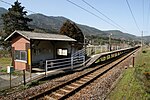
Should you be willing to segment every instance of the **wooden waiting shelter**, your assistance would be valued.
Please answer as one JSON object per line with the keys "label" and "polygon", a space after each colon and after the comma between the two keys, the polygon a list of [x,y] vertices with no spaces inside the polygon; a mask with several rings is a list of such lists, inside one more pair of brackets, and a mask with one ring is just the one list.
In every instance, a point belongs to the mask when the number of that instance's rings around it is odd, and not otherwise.
{"label": "wooden waiting shelter", "polygon": [[72,53],[76,52],[77,50],[73,45],[76,40],[69,37],[65,35],[54,34],[50,33],[42,33],[23,31],[14,31],[13,33],[8,36],[5,40],[6,41],[11,41],[12,51],[12,55],[13,55],[12,59],[14,68],[20,70],[32,70],[32,67],[34,67],[38,65],[42,60],[43,62],[48,59],[55,59],[59,58],[70,57]]}

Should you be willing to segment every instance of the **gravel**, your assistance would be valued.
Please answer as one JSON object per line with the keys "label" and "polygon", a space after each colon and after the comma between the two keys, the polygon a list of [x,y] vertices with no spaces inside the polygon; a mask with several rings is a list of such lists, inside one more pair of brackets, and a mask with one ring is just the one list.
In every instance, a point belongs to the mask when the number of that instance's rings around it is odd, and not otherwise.
{"label": "gravel", "polygon": [[57,78],[53,79],[49,81],[47,81],[47,82],[37,86],[33,87],[30,88],[22,91],[18,92],[5,96],[0,96],[0,100],[10,100],[23,99],[27,97],[30,97],[34,95],[45,91],[49,89],[65,82],[72,79],[73,78],[74,78],[88,71],[89,70],[93,69],[94,68],[89,68],[89,69],[79,72],[78,72],[71,74],[67,75]]}
{"label": "gravel", "polygon": [[[111,87],[114,81],[119,77],[122,72],[124,68],[124,66],[128,66],[132,63],[131,59],[132,59],[131,57],[127,59],[127,60],[122,63],[118,65],[110,71],[97,79],[95,81],[88,85],[86,87],[79,91],[74,95],[68,98],[68,100],[95,100],[104,99],[110,90]],[[57,85],[62,84],[62,83],[67,81],[82,74],[83,73],[84,73],[88,70],[83,70],[85,71],[78,72],[64,76],[63,76],[59,78],[53,79],[43,84],[27,89],[21,92],[17,92],[13,94],[5,96],[0,97],[0,100],[9,100],[24,99],[24,98],[32,96],[39,93],[47,90]]]}
{"label": "gravel", "polygon": [[104,100],[110,91],[113,84],[116,80],[121,74],[125,68],[123,67],[128,66],[131,64],[132,64],[132,58],[130,57],[125,61],[124,61],[120,64],[116,66],[110,71],[105,74],[97,79],[95,81],[88,85],[84,88],[79,91],[74,95],[68,98],[67,100]]}

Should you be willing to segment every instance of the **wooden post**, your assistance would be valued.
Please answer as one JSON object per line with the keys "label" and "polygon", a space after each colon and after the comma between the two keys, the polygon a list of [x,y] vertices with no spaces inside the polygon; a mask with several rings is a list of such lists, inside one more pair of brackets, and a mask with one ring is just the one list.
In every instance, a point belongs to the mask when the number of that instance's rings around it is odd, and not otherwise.
{"label": "wooden post", "polygon": [[23,76],[24,86],[26,84],[25,77],[25,70],[23,70]]}
{"label": "wooden post", "polygon": [[134,60],[135,58],[133,53],[133,55],[133,68],[134,66]]}
{"label": "wooden post", "polygon": [[11,70],[10,72],[10,89],[11,87]]}

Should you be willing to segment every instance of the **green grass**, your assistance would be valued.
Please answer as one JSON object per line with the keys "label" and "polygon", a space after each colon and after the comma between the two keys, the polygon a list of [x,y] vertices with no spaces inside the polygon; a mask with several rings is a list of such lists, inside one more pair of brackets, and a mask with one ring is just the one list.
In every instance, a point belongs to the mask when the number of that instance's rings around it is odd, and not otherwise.
{"label": "green grass", "polygon": [[6,58],[2,57],[1,59],[0,57],[0,72],[6,73],[7,71],[7,66],[10,66],[11,64],[11,58]]}
{"label": "green grass", "polygon": [[121,80],[117,85],[117,86],[111,93],[108,97],[110,100],[146,100],[147,97],[145,92],[142,88],[139,82],[134,77],[134,72],[135,68],[128,68],[125,72],[122,79]]}
{"label": "green grass", "polygon": [[135,57],[135,67],[126,69],[124,73],[122,78],[113,91],[109,94],[108,99],[113,100],[150,100],[150,48],[148,48],[144,49],[144,52],[137,53],[139,54]]}
{"label": "green grass", "polygon": [[11,58],[6,58],[2,57],[4,58],[0,58],[0,67],[4,67],[3,66],[5,67],[9,65],[11,65]]}

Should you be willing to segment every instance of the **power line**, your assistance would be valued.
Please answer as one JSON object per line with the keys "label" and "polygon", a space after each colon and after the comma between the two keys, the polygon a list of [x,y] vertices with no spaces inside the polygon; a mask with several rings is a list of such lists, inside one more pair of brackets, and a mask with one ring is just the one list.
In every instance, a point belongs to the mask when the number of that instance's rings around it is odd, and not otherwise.
{"label": "power line", "polygon": [[140,32],[141,34],[140,29],[138,25],[134,16],[131,8],[129,4],[128,0],[126,0],[127,4],[131,14],[134,21],[139,32]]}
{"label": "power line", "polygon": [[144,29],[144,0],[142,0],[143,2],[143,6],[142,4],[143,10],[143,31]]}
{"label": "power line", "polygon": [[90,11],[84,8],[73,2],[69,0],[65,0],[72,4],[85,11],[98,18],[111,25],[117,28],[119,27],[117,26],[116,26],[102,18]]}
{"label": "power line", "polygon": [[90,4],[84,0],[82,0],[82,1],[93,9],[102,15],[113,23],[122,29],[126,31],[128,30],[125,29],[114,21],[103,13],[94,7]]}
{"label": "power line", "polygon": [[2,2],[9,5],[13,5],[12,4],[2,0],[0,0]]}
{"label": "power line", "polygon": [[[0,2],[4,3],[8,5],[13,5],[11,3],[1,0],[0,1]],[[36,12],[26,9],[25,8],[26,11],[36,14]]]}
{"label": "power line", "polygon": [[[149,2],[148,8],[148,12],[147,23],[147,28],[148,28],[149,24],[149,20],[150,12],[150,0]],[[148,30],[148,29],[147,29],[147,30]]]}

